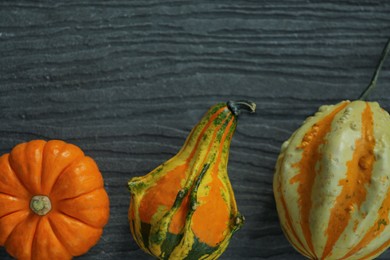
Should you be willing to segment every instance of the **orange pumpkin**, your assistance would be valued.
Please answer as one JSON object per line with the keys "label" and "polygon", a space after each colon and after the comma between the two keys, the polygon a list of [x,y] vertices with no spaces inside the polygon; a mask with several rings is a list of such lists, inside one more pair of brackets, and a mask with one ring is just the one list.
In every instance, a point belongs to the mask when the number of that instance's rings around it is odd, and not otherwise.
{"label": "orange pumpkin", "polygon": [[94,160],[86,156],[77,146],[56,140],[46,142],[42,140],[36,140],[14,146],[11,152],[0,157],[0,245],[4,246],[9,254],[20,260],[68,259],[85,253],[98,242],[103,228],[109,219],[109,200],[103,184],[103,179]]}

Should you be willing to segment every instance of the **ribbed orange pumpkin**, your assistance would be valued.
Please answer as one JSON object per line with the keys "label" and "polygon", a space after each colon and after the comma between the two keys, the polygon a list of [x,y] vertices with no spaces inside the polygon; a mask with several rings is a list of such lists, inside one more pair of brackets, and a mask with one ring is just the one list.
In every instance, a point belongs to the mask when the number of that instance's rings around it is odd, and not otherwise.
{"label": "ribbed orange pumpkin", "polygon": [[[390,115],[376,103],[359,100],[354,102],[346,101],[330,106],[322,106],[314,116],[307,119],[301,127],[283,144],[277,163],[274,179],[274,191],[277,208],[282,228],[288,239],[295,249],[305,256],[312,259],[372,259],[388,248],[390,244],[390,167]],[[390,40],[383,53],[382,58],[371,83],[363,94],[363,98],[375,85],[379,70],[390,49]]]}
{"label": "ribbed orange pumpkin", "polygon": [[0,245],[4,245],[7,251],[14,257],[21,260],[45,260],[70,259],[74,256],[86,253],[99,239],[109,216],[109,200],[103,184],[103,179],[95,162],[84,154],[77,146],[56,140],[49,141],[36,140],[14,146],[11,152],[0,157]]}

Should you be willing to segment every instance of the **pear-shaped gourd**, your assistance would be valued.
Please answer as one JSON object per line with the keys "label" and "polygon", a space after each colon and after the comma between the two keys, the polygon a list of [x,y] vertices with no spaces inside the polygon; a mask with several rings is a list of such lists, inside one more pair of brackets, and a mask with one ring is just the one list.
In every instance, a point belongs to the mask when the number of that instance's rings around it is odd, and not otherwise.
{"label": "pear-shaped gourd", "polygon": [[135,240],[144,251],[161,259],[216,259],[224,252],[233,233],[240,228],[243,223],[243,217],[238,211],[232,188],[227,173],[227,166],[230,143],[237,124],[237,116],[242,109],[254,112],[255,104],[244,101],[232,102],[216,104],[207,112],[198,124],[194,127],[180,151],[173,157],[143,177],[135,177],[128,182],[131,198],[128,215],[131,231]]}
{"label": "pear-shaped gourd", "polygon": [[302,254],[311,259],[372,259],[387,249],[390,244],[390,167],[390,115],[376,103],[362,101],[371,89],[375,86],[379,71],[390,49],[390,40],[382,55],[381,60],[370,84],[356,102],[345,101],[329,106],[322,106],[314,116],[307,119],[301,127],[283,144],[277,163],[274,179],[274,193],[281,226],[290,243]]}

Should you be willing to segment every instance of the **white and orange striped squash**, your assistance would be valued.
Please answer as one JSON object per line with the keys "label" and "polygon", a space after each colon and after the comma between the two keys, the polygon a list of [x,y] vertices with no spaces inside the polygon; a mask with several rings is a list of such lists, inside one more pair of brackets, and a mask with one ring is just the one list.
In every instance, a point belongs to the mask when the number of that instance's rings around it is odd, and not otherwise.
{"label": "white and orange striped squash", "polygon": [[390,179],[390,115],[375,102],[359,101],[343,101],[336,105],[322,106],[314,116],[307,119],[303,124],[282,146],[276,167],[274,178],[274,193],[279,217],[283,231],[295,249],[310,259],[373,259],[390,246]]}

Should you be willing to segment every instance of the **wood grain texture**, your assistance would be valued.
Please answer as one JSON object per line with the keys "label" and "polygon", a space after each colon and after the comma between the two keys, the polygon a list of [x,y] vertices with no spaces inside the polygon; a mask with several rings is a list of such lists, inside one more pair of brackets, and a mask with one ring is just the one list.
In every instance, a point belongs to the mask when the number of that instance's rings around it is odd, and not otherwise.
{"label": "wood grain texture", "polygon": [[[96,160],[103,174],[111,202],[111,218],[99,243],[87,254],[76,259],[151,259],[139,249],[132,239],[127,221],[129,198],[126,183],[131,177],[145,174],[178,152],[190,130],[212,104],[231,99],[251,99],[258,104],[257,114],[241,116],[231,147],[229,173],[240,210],[246,217],[246,224],[234,237],[222,259],[303,259],[289,244],[280,229],[272,192],[272,180],[276,159],[281,145],[306,117],[314,113],[320,105],[336,103],[344,99],[355,99],[367,85],[385,42],[390,36],[390,4],[387,0],[329,1],[309,1],[201,0],[95,1],[86,0],[70,2],[0,1],[0,154],[9,152],[15,144],[33,139],[61,139],[76,144]],[[386,110],[390,111],[390,62],[387,62],[371,100],[377,100]],[[0,248],[0,259],[10,259],[5,250]],[[390,259],[390,251],[383,254],[379,259]]]}

